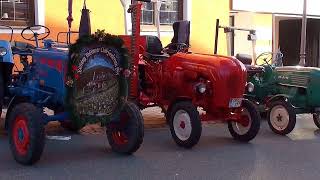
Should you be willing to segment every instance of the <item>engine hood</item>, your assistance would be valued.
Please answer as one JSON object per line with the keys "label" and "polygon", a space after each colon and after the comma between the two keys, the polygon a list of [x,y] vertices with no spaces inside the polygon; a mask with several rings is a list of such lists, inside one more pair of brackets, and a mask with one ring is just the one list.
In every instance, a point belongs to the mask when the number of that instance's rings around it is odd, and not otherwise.
{"label": "engine hood", "polygon": [[197,77],[203,77],[208,80],[212,82],[213,86],[213,91],[214,96],[220,98],[213,98],[212,103],[222,107],[222,106],[226,107],[231,98],[242,98],[245,90],[245,86],[247,81],[247,72],[245,66],[238,60],[236,58],[216,55],[194,54],[190,54],[178,53],[172,57],[170,57],[174,59],[176,69],[180,69],[186,74],[191,74],[195,72],[197,73]]}
{"label": "engine hood", "polygon": [[320,71],[320,69],[316,67],[309,67],[293,66],[285,66],[283,67],[277,67],[274,69],[278,72],[308,72],[306,73],[310,72],[315,71]]}
{"label": "engine hood", "polygon": [[246,69],[244,65],[238,60],[236,58],[218,55],[199,54],[192,54],[178,53],[179,54],[176,54],[177,59],[178,59],[184,62],[190,62],[194,63],[201,64],[208,66],[223,68],[226,66],[230,67],[231,66],[236,67],[240,67],[244,70]]}
{"label": "engine hood", "polygon": [[245,65],[235,58],[231,57],[215,55],[197,54],[191,54],[179,53],[174,56],[178,65],[182,67],[184,69],[190,69],[194,71],[197,71],[203,74],[206,74],[210,76],[214,74],[220,78],[221,79],[227,78],[227,76],[241,76],[241,80],[243,76],[246,80],[246,76],[247,72]]}

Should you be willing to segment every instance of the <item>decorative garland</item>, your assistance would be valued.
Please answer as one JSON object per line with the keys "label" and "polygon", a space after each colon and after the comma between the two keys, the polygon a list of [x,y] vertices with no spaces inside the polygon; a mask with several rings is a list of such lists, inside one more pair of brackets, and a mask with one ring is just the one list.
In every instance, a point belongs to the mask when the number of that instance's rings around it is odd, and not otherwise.
{"label": "decorative garland", "polygon": [[[66,108],[67,112],[69,112],[73,125],[80,129],[88,123],[93,123],[100,122],[104,124],[114,119],[118,119],[121,110],[124,104],[127,100],[128,95],[129,87],[128,79],[131,73],[129,69],[130,65],[129,60],[128,50],[124,47],[124,41],[118,36],[113,35],[105,33],[104,30],[98,30],[95,34],[88,36],[84,36],[78,39],[75,44],[71,45],[69,49],[69,58],[66,83],[67,94],[66,97]],[[119,61],[112,60],[117,63],[117,67],[114,66],[116,76],[119,83],[119,95],[117,101],[117,106],[111,114],[100,116],[90,115],[84,115],[78,112],[76,104],[76,97],[77,92],[76,85],[79,80],[81,80],[81,75],[84,56],[83,55],[84,52],[90,50],[89,46],[102,47],[102,51],[108,53],[112,50],[104,50],[103,48],[111,49],[118,53],[121,59],[111,58]],[[115,56],[112,53],[110,56],[111,57]],[[102,99],[108,101],[110,99]]]}

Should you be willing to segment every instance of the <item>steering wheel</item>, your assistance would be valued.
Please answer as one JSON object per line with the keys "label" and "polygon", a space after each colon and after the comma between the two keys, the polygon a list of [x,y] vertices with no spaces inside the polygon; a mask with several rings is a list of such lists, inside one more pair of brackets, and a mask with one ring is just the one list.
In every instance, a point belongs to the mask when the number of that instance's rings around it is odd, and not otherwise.
{"label": "steering wheel", "polygon": [[261,54],[256,58],[255,63],[257,66],[259,62],[263,61],[263,63],[258,65],[263,65],[261,66],[266,65],[271,66],[273,57],[273,53],[271,52],[266,52]]}
{"label": "steering wheel", "polygon": [[[50,35],[50,29],[48,27],[41,25],[33,25],[35,26],[30,26],[23,29],[21,33],[22,38],[28,41],[35,41],[42,40],[46,38]],[[33,30],[34,28],[41,29],[39,28],[44,28],[45,30],[46,31],[42,33],[38,33]],[[33,35],[30,36],[32,37],[26,37],[26,35],[25,31],[27,31],[27,30],[31,31]],[[43,37],[39,38],[40,35],[43,35]]]}

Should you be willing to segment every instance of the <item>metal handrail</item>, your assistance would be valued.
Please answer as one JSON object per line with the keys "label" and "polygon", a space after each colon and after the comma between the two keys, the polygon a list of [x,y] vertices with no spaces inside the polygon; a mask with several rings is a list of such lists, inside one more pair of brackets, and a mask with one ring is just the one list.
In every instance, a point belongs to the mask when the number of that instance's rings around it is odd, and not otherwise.
{"label": "metal handrail", "polygon": [[68,44],[72,43],[70,42],[71,40],[70,41],[71,37],[71,34],[79,34],[79,32],[75,31],[70,31],[66,32],[60,32],[57,34],[57,38],[56,42],[59,43],[63,43],[65,42],[60,42],[59,39],[60,35],[64,34],[68,34],[67,35],[66,39],[67,38],[66,40],[67,44]]}

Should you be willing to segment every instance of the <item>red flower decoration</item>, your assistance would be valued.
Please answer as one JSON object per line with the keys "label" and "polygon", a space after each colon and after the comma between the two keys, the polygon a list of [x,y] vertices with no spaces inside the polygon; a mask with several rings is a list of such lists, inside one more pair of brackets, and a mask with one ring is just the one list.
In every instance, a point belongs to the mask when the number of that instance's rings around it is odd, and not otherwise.
{"label": "red flower decoration", "polygon": [[77,80],[80,78],[79,74],[74,74],[74,78]]}
{"label": "red flower decoration", "polygon": [[78,67],[76,65],[72,65],[72,69],[73,71],[77,71]]}

